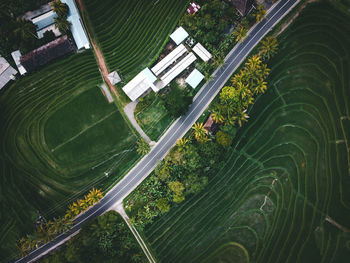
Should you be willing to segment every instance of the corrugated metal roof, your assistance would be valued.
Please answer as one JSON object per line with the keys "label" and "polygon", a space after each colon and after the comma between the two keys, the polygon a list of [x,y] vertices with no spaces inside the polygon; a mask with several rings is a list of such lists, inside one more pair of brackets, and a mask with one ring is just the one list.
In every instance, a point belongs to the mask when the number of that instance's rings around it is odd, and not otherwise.
{"label": "corrugated metal roof", "polygon": [[85,31],[78,11],[76,6],[74,0],[61,0],[62,2],[67,4],[69,8],[69,11],[67,19],[72,24],[71,29],[72,34],[78,49],[85,48],[90,48],[90,44],[88,38],[88,37]]}
{"label": "corrugated metal roof", "polygon": [[195,68],[185,80],[192,88],[196,88],[204,78],[204,75],[196,69]]}

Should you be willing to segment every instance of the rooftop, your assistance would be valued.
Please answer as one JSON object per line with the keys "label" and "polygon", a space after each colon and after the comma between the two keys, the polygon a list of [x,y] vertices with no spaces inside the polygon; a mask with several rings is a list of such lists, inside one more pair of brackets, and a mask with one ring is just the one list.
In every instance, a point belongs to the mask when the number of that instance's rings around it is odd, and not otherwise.
{"label": "rooftop", "polygon": [[0,57],[0,89],[2,89],[10,80],[14,80],[15,79],[14,75],[18,73],[17,72],[14,68],[13,69],[10,65],[3,57]]}
{"label": "rooftop", "polygon": [[182,27],[180,27],[176,29],[170,36],[170,37],[176,44],[177,45],[178,45],[185,39],[190,35],[185,31],[186,30]]}
{"label": "rooftop", "polygon": [[172,51],[151,69],[156,76],[157,76],[167,68],[173,63],[187,51],[187,50],[183,44],[180,45]]}
{"label": "rooftop", "polygon": [[195,68],[185,80],[192,88],[196,88],[204,78],[204,75],[196,69]]}
{"label": "rooftop", "polygon": [[21,75],[23,75],[27,72],[23,66],[21,65],[20,61],[20,57],[22,56],[20,51],[18,50],[14,51],[11,54],[12,57]]}
{"label": "rooftop", "polygon": [[193,50],[202,60],[206,62],[206,61],[211,60],[209,59],[213,56],[199,43],[197,43],[193,48]]}
{"label": "rooftop", "polygon": [[43,66],[52,60],[62,56],[70,52],[74,51],[74,46],[65,34],[64,36],[60,37],[24,55],[20,58],[20,62],[24,67],[27,71],[32,72]]}
{"label": "rooftop", "polygon": [[86,33],[81,20],[78,10],[75,4],[74,0],[61,0],[62,3],[66,3],[69,7],[69,11],[67,19],[72,24],[71,29],[70,27],[74,39],[78,49],[84,48],[86,49],[90,48],[90,44]]}
{"label": "rooftop", "polygon": [[123,87],[123,90],[129,98],[133,101],[137,99],[151,87],[153,91],[157,92],[158,90],[154,84],[153,84],[157,79],[153,74],[148,68],[146,68],[142,71]]}

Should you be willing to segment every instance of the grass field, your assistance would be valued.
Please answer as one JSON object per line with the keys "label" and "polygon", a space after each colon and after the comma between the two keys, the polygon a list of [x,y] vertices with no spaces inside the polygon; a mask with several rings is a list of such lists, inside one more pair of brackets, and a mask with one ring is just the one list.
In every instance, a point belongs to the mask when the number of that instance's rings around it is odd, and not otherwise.
{"label": "grass field", "polygon": [[188,0],[131,0],[127,1],[121,0],[107,0],[103,1],[95,0],[84,0],[89,19],[88,23],[93,29],[95,38],[100,46],[110,71],[117,70],[124,80],[128,81],[144,68],[157,58],[166,42],[167,37],[173,30],[186,9],[189,2]]}
{"label": "grass field", "polygon": [[[38,209],[42,215],[48,218],[61,214],[69,203],[94,186],[105,189],[125,172],[138,158],[133,148],[137,138],[119,112],[116,106],[107,102],[98,85],[103,83],[91,50],[80,54],[75,54],[51,64],[41,71],[16,81],[6,89],[1,91],[0,98],[0,135],[1,143],[0,154],[1,192],[0,223],[1,261],[8,261],[15,253],[14,246],[15,242],[20,236],[33,231]],[[108,172],[109,177],[104,176],[104,172]]]}
{"label": "grass field", "polygon": [[[220,172],[210,179],[207,189],[198,195],[188,199],[157,220],[143,231],[147,241],[160,262],[295,262],[348,262],[350,255],[350,233],[345,233],[350,227],[350,157],[349,153],[350,141],[350,13],[341,12],[325,1],[318,3],[310,4],[285,33],[279,37],[280,47],[279,53],[269,65],[272,69],[269,81],[269,89],[264,95],[259,97],[249,112],[250,118],[248,124],[238,131],[231,152]],[[349,4],[341,10],[350,9]]]}
{"label": "grass field", "polygon": [[152,141],[157,141],[166,128],[171,124],[172,118],[164,106],[160,97],[156,96],[150,105],[138,112],[135,112],[135,118],[140,126],[143,130],[149,137]]}

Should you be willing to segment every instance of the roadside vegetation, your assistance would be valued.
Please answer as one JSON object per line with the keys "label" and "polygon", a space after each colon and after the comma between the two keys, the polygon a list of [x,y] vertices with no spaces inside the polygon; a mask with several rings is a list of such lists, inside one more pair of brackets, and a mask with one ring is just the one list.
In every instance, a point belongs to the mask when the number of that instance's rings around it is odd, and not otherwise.
{"label": "roadside vegetation", "polygon": [[16,244],[19,252],[19,256],[22,257],[26,255],[34,249],[55,239],[59,234],[64,233],[70,230],[74,223],[74,218],[98,202],[102,199],[103,195],[102,191],[98,189],[93,188],[89,192],[83,199],[80,199],[70,205],[64,217],[59,217],[52,220],[46,221],[43,217],[39,217],[36,223],[36,232],[33,234],[28,234],[20,239]]}
{"label": "roadside vegetation", "polygon": [[53,262],[70,262],[74,263],[101,262],[139,263],[144,263],[148,262],[147,259],[126,224],[118,213],[114,211],[110,211],[96,218],[84,225],[79,233],[51,254],[39,260],[40,263]]}
{"label": "roadside vegetation", "polygon": [[[191,136],[183,138],[173,149],[152,175],[131,194],[125,204],[126,209],[161,262],[215,262],[219,260],[234,259],[238,262],[308,262],[312,261],[337,262],[347,262],[350,255],[349,243],[350,201],[348,176],[350,167],[349,150],[350,88],[347,73],[350,59],[348,49],[350,44],[349,15],[338,11],[330,2],[322,1],[308,6],[286,32],[279,36],[278,54],[271,58],[271,50],[277,50],[275,39],[266,38],[240,71],[233,76],[211,106],[211,114],[220,124],[215,136],[205,130],[200,122],[192,128]],[[201,178],[207,177],[207,185],[196,194],[186,194],[186,186],[190,173],[182,174],[177,171],[179,165],[185,172],[191,167],[186,147],[203,147],[210,144],[226,149],[210,154],[211,160],[220,155],[218,162],[206,164],[208,171],[203,171],[200,166],[195,168],[193,173]],[[255,79],[245,90],[246,80],[237,85],[240,74],[247,75],[253,64],[261,67],[251,76],[260,71],[263,77]],[[271,70],[267,78],[262,72],[266,72],[265,63]],[[224,129],[231,121],[235,127]],[[257,86],[257,79],[267,83]],[[200,160],[205,156],[197,150]],[[238,116],[242,112],[251,118]],[[234,131],[231,136],[222,135]],[[253,105],[248,99],[254,99]]]}

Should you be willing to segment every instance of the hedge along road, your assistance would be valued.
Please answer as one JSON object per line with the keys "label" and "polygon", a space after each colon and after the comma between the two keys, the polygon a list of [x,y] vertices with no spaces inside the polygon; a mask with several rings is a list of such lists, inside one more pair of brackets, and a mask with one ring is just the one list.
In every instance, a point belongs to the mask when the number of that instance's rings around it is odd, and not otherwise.
{"label": "hedge along road", "polygon": [[246,57],[259,42],[273,27],[284,16],[300,1],[298,0],[279,0],[269,11],[265,19],[254,26],[249,32],[247,37],[242,43],[238,43],[226,58],[224,64],[215,72],[212,80],[202,87],[200,92],[195,98],[189,110],[186,114],[175,121],[174,123],[152,149],[149,154],[144,157],[117,185],[112,188],[100,202],[76,218],[76,223],[69,232],[60,235],[54,240],[44,245],[33,251],[25,257],[14,262],[32,262],[50,251],[67,240],[79,231],[83,223],[88,220],[100,215],[109,210],[114,204],[119,203],[130,193],[153,171],[159,160],[163,159],[168,152],[178,139],[182,137],[192,126],[199,117],[209,105],[233,73]]}

